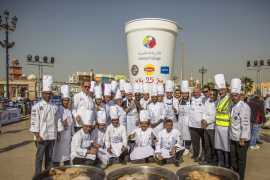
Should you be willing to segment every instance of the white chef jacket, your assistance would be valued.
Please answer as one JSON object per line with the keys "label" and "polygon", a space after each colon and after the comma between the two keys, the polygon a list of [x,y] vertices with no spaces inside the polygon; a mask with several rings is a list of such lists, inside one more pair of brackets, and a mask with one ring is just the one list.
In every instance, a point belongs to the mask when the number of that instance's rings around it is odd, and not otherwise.
{"label": "white chef jacket", "polygon": [[174,128],[176,128],[177,124],[176,123],[177,119],[176,121],[176,116],[177,112],[175,113],[173,109],[175,106],[177,111],[179,103],[179,101],[175,98],[171,97],[173,98],[169,99],[166,97],[164,99],[164,102],[166,109],[167,112],[171,112],[169,111],[173,112],[174,116],[174,118],[172,120],[174,124]]}
{"label": "white chef jacket", "polygon": [[180,131],[184,141],[190,141],[191,139],[191,137],[189,129],[189,125],[190,113],[191,103],[190,99],[186,100],[186,101],[184,100],[180,101],[178,111],[178,130]]}
{"label": "white chef jacket", "polygon": [[71,147],[71,158],[72,160],[77,157],[78,158],[83,158],[95,160],[96,159],[96,155],[88,154],[87,153],[88,148],[90,147],[93,141],[93,136],[92,138],[91,133],[84,133],[83,129],[80,129],[80,130],[76,132],[72,138]]}
{"label": "white chef jacket", "polygon": [[163,120],[161,123],[154,128],[155,133],[158,134],[161,129],[162,131],[163,127],[163,122],[165,118],[166,112],[165,104],[161,102],[152,103],[154,102],[150,103],[147,107],[148,113],[149,111],[150,119],[150,123],[152,124],[156,123],[161,120]]}
{"label": "white chef jacket", "polygon": [[113,155],[111,156],[118,157],[120,156],[122,151],[121,152],[122,146],[127,147],[127,137],[126,128],[122,125],[118,124],[120,125],[118,127],[114,127],[112,124],[107,127],[105,135],[105,145],[106,149],[110,148],[111,146]]}
{"label": "white chef jacket", "polygon": [[117,109],[117,112],[119,116],[119,123],[125,127],[126,129],[127,125],[127,114],[124,110],[123,107],[119,106],[120,105],[115,105]]}
{"label": "white chef jacket", "polygon": [[31,114],[31,118],[30,131],[34,133],[39,133],[40,137],[44,140],[55,140],[57,136],[58,126],[57,110],[57,106],[51,103],[47,103],[46,101],[42,100],[41,100],[32,107]]}
{"label": "white chef jacket", "polygon": [[164,158],[168,158],[172,157],[170,154],[170,152],[175,145],[176,148],[176,152],[177,152],[184,149],[183,144],[183,142],[181,136],[180,131],[176,130],[178,129],[173,129],[169,132],[168,133],[166,129],[161,130],[158,135],[158,140],[156,144],[156,153],[161,153],[161,156]]}
{"label": "white chef jacket", "polygon": [[[91,96],[87,95],[83,92],[82,91],[79,93],[75,94],[73,98],[74,98],[73,101],[73,114],[74,118],[76,118],[78,114],[78,110],[82,108],[89,110],[93,110],[93,111],[95,110],[94,105],[94,104],[93,100]],[[75,126],[77,127],[81,127],[76,120],[75,123],[76,121]]]}
{"label": "white chef jacket", "polygon": [[203,118],[203,114],[204,110],[205,110],[204,105],[202,102],[202,98],[203,98],[202,96],[197,98],[192,97],[191,101],[190,116],[189,123],[189,127],[198,128],[202,128],[201,126],[201,122]]}
{"label": "white chef jacket", "polygon": [[112,101],[110,101],[107,103],[106,103],[104,108],[105,108],[107,120],[106,124],[108,125],[111,124],[110,113],[110,107],[115,105],[114,101],[110,100]]}
{"label": "white chef jacket", "polygon": [[250,124],[250,116],[251,112],[250,108],[245,102],[241,101],[240,101],[232,107],[231,114],[231,122],[229,134],[231,140],[238,141],[241,139],[239,138],[245,139],[245,141],[248,141],[250,138],[251,134],[250,129],[251,129]]}
{"label": "white chef jacket", "polygon": [[[66,109],[62,106],[60,106],[57,113],[58,113],[58,129],[61,130],[60,133],[60,139],[56,140],[55,143],[53,153],[53,162],[61,162],[65,161],[70,160],[71,148],[71,143],[72,137],[74,133],[74,123],[72,114],[70,110],[71,109]],[[64,124],[64,120],[67,120],[68,125],[65,129]]]}
{"label": "white chef jacket", "polygon": [[216,107],[216,103],[214,101],[212,102],[209,100],[208,99],[205,103],[204,108],[206,109],[203,112],[203,119],[207,121],[208,125],[206,129],[214,129],[215,125],[214,127],[215,119]]}
{"label": "white chef jacket", "polygon": [[143,98],[141,99],[140,100],[140,104],[142,109],[146,110],[147,109],[147,105],[148,105],[150,101],[150,97],[147,101]]}
{"label": "white chef jacket", "polygon": [[134,141],[135,139],[135,146],[133,150],[130,155],[130,159],[133,160],[143,159],[154,155],[154,150],[152,147],[153,138],[156,137],[156,136],[152,128],[147,128],[144,132],[141,128],[137,128],[131,133],[135,135],[133,139]]}

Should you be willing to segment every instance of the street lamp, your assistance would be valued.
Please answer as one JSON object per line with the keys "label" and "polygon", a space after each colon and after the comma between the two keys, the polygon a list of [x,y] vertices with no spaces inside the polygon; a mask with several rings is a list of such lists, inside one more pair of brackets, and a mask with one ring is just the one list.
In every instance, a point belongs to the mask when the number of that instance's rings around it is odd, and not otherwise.
{"label": "street lamp", "polygon": [[48,55],[41,58],[39,55],[35,55],[33,59],[33,57],[30,53],[28,56],[27,54],[26,61],[27,59],[27,64],[30,65],[37,66],[38,68],[39,74],[38,72],[39,86],[39,96],[41,96],[42,86],[43,67],[53,67],[55,62],[55,61],[54,57],[51,57],[49,61]]}
{"label": "street lamp", "polygon": [[261,93],[261,71],[264,69],[269,69],[270,67],[270,59],[264,60],[265,59],[262,59],[258,60],[252,60],[254,61],[249,60],[246,62],[247,70],[255,70],[256,72],[256,92],[259,96]]}
{"label": "street lamp", "polygon": [[9,49],[10,49],[15,46],[15,42],[9,42],[9,32],[13,32],[15,31],[18,18],[15,16],[11,18],[11,22],[10,19],[10,15],[9,11],[5,10],[3,14],[3,18],[4,20],[2,23],[2,18],[0,15],[0,31],[6,32],[5,33],[5,39],[4,41],[0,41],[0,45],[6,50],[6,93],[7,91],[6,96],[9,100],[10,95],[9,90]]}
{"label": "street lamp", "polygon": [[204,81],[204,75],[207,71],[206,67],[205,69],[204,66],[203,66],[199,69],[199,74],[200,72],[202,76],[202,80],[201,83],[202,81],[201,86],[203,89]]}

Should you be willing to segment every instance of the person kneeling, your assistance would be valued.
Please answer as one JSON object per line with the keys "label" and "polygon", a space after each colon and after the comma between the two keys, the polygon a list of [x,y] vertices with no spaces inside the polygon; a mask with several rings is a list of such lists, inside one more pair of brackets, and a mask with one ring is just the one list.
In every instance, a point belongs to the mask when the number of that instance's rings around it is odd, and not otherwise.
{"label": "person kneeling", "polygon": [[142,110],[140,113],[140,127],[136,128],[132,134],[129,137],[135,141],[135,145],[130,155],[130,160],[134,163],[142,163],[153,162],[154,150],[152,147],[152,143],[156,136],[155,137],[154,132],[152,128],[149,128],[149,124],[150,124],[149,120],[150,120],[149,114],[147,110]]}
{"label": "person kneeling", "polygon": [[158,133],[158,140],[156,144],[156,146],[155,157],[158,163],[158,164],[163,165],[167,163],[173,163],[177,166],[179,166],[180,160],[185,148],[182,145],[180,132],[176,129],[173,129],[173,122],[171,118],[165,120],[164,129]]}
{"label": "person kneeling", "polygon": [[84,110],[81,115],[81,119],[83,123],[83,127],[78,131],[75,133],[72,139],[71,146],[71,158],[74,165],[94,165],[96,158],[97,149],[94,147],[92,141],[91,136],[91,132],[94,126],[94,112],[90,110]]}
{"label": "person kneeling", "polygon": [[121,162],[121,163],[125,163],[125,160],[128,153],[127,144],[127,135],[125,127],[119,123],[119,115],[116,106],[111,106],[110,109],[111,124],[108,127],[105,134],[105,144],[107,151],[108,152],[110,156],[109,163],[111,164]]}

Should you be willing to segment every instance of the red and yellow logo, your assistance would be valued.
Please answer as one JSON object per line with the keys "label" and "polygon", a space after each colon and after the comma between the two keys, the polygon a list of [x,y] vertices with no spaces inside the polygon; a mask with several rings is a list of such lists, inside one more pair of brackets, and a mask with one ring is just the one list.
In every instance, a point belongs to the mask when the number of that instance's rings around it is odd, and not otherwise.
{"label": "red and yellow logo", "polygon": [[155,71],[155,66],[151,64],[146,64],[144,67],[144,74],[147,76],[152,76]]}

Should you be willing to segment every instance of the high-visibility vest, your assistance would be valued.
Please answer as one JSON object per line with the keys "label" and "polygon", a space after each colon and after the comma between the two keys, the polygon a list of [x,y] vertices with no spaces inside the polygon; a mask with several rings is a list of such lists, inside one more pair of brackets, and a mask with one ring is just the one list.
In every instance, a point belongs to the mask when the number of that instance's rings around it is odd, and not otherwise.
{"label": "high-visibility vest", "polygon": [[230,99],[228,95],[226,96],[221,100],[219,102],[217,105],[216,109],[215,122],[216,126],[220,126],[227,127],[230,125],[230,108],[229,110],[230,104]]}

